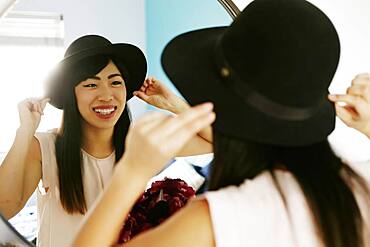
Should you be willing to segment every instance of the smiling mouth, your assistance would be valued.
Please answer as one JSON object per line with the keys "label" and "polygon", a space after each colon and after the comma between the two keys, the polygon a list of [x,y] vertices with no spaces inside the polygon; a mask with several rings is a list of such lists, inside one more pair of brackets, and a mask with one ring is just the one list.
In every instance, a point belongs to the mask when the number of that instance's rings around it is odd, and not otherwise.
{"label": "smiling mouth", "polygon": [[98,114],[101,115],[105,116],[110,115],[116,111],[117,110],[117,106],[114,106],[110,107],[107,108],[107,107],[102,108],[98,107],[93,107],[93,111]]}

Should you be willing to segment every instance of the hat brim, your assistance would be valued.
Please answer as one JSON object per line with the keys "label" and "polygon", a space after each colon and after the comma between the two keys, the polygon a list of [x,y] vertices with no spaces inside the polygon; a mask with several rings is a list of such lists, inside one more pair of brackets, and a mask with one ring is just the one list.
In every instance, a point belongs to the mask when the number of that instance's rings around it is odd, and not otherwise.
{"label": "hat brim", "polygon": [[291,121],[274,118],[261,112],[249,105],[228,86],[224,82],[214,62],[215,43],[224,33],[227,27],[214,27],[185,33],[174,38],[164,49],[161,60],[164,71],[170,79],[190,104],[194,105],[209,101],[214,103],[214,108],[216,115],[216,120],[213,125],[216,130],[229,136],[240,139],[246,139],[262,143],[285,146],[299,146],[308,145],[322,141],[331,133],[335,126],[335,113],[333,104],[326,100],[310,118],[300,121]]}
{"label": "hat brim", "polygon": [[127,100],[133,97],[133,92],[139,89],[145,79],[147,71],[147,64],[145,56],[139,48],[130,44],[118,43],[102,47],[85,50],[71,56],[65,58],[59,62],[56,68],[47,81],[46,93],[45,97],[50,97],[50,104],[60,109],[63,109],[63,93],[59,92],[63,88],[67,88],[59,81],[63,78],[63,74],[67,72],[69,68],[83,59],[99,55],[106,55],[122,62],[129,73],[130,77],[128,82],[126,82]]}

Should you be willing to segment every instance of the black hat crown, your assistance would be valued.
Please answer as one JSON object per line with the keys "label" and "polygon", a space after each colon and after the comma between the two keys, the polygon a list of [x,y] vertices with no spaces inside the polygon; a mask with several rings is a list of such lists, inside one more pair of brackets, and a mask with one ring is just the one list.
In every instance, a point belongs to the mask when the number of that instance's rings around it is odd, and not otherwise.
{"label": "black hat crown", "polygon": [[340,52],[340,47],[338,35],[333,25],[326,15],[320,10],[306,1],[298,0],[259,0],[251,3],[245,11],[230,27],[221,40],[221,47],[225,62],[231,67],[235,77],[239,79],[237,83],[248,84],[248,88],[240,92],[247,96],[250,92],[259,94],[272,102],[289,107],[297,107],[301,108],[315,106],[320,106],[320,101],[326,100],[327,90],[337,68]]}
{"label": "black hat crown", "polygon": [[95,35],[87,35],[78,39],[71,43],[71,44],[66,51],[64,57],[65,58],[75,55],[81,52],[98,48],[106,47],[112,45],[112,43],[107,39],[101,36]]}

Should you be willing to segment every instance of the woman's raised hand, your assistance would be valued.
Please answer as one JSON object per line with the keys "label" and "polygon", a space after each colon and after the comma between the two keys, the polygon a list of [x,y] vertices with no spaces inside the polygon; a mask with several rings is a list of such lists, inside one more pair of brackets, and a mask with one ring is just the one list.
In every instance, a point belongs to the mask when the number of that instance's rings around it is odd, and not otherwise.
{"label": "woman's raised hand", "polygon": [[366,135],[370,138],[370,74],[358,74],[352,81],[351,86],[347,88],[347,93],[343,95],[329,95],[329,100],[335,102],[335,106],[337,115],[346,125],[350,127],[358,130]]}
{"label": "woman's raised hand", "polygon": [[188,104],[169,89],[161,82],[154,78],[147,78],[139,90],[134,92],[133,94],[143,100],[147,103],[161,109],[167,110],[177,114],[189,108]]}
{"label": "woman's raised hand", "polygon": [[191,108],[176,116],[170,116],[157,112],[151,113],[132,123],[126,138],[126,146],[125,153],[123,157],[123,162],[130,170],[134,170],[136,175],[142,176],[148,179],[160,172],[168,161],[175,156],[178,151],[200,130],[206,126],[210,125],[215,119],[215,115],[212,103],[206,103]]}
{"label": "woman's raised hand", "polygon": [[48,98],[39,99],[35,98],[27,98],[19,103],[18,105],[18,109],[20,120],[20,127],[23,128],[23,127],[31,131],[35,132],[37,128],[39,125],[41,119],[41,115],[43,115],[43,111],[46,105],[46,103],[50,101],[50,99]]}

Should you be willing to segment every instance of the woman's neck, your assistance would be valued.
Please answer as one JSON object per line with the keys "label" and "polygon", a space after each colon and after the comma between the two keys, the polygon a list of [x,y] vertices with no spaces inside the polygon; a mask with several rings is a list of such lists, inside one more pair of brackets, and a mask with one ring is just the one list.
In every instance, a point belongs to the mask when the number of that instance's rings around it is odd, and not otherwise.
{"label": "woman's neck", "polygon": [[113,134],[114,130],[113,128],[109,129],[99,129],[83,128],[82,133],[82,141],[81,146],[83,150],[87,152],[89,154],[97,158],[103,158],[107,157],[114,151],[113,138]]}

